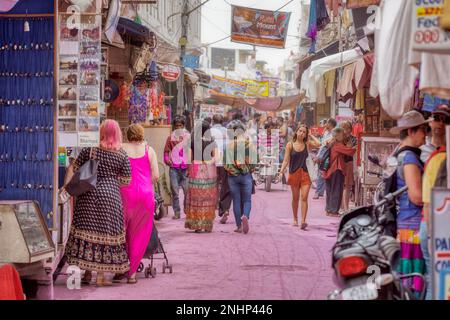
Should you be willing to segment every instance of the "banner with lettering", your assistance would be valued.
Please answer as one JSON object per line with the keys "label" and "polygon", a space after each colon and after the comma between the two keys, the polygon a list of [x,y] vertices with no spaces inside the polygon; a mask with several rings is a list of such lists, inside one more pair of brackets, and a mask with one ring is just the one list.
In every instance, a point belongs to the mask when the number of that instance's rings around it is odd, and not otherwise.
{"label": "banner with lettering", "polygon": [[433,188],[432,193],[431,206],[432,210],[431,219],[431,271],[432,280],[431,287],[434,300],[450,300],[450,227],[450,189],[442,188]]}
{"label": "banner with lettering", "polygon": [[412,48],[417,51],[438,52],[450,52],[450,33],[440,28],[439,21],[443,13],[444,0],[435,0],[431,1],[427,0],[416,0],[414,2],[413,39]]}
{"label": "banner with lettering", "polygon": [[286,39],[290,16],[290,12],[270,11],[237,6],[232,6],[232,16],[231,37],[231,41],[236,42],[254,45],[278,48],[284,48]]}
{"label": "banner with lettering", "polygon": [[247,85],[246,97],[268,97],[269,95],[269,89],[270,89],[269,85],[269,81],[258,81],[250,79],[245,79],[247,80],[243,80]]}
{"label": "banner with lettering", "polygon": [[239,97],[245,97],[247,90],[247,83],[240,81],[229,79],[222,77],[216,76],[212,76],[210,82],[209,86],[209,90],[211,94],[224,95],[229,95]]}

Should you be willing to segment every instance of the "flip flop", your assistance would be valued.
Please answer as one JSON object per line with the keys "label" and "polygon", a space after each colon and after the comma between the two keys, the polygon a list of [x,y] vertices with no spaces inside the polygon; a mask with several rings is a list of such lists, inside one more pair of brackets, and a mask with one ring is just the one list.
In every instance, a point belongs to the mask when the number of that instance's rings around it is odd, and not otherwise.
{"label": "flip flop", "polygon": [[127,283],[130,284],[136,284],[137,283],[137,279],[135,278],[128,278]]}
{"label": "flip flop", "polygon": [[301,226],[301,230],[306,230],[306,227],[309,225],[306,223],[302,223]]}

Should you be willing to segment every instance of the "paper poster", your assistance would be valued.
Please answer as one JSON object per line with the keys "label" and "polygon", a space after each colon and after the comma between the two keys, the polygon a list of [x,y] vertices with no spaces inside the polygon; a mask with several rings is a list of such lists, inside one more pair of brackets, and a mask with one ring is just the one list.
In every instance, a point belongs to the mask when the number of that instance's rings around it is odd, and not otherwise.
{"label": "paper poster", "polygon": [[286,39],[290,16],[289,12],[272,11],[256,9],[245,7],[232,6],[232,12],[231,41],[255,45],[272,47],[277,48],[284,48]]}
{"label": "paper poster", "polygon": [[61,147],[74,147],[78,145],[78,135],[75,131],[75,133],[69,133],[59,132],[58,135],[58,146]]}
{"label": "paper poster", "polygon": [[99,106],[100,102],[101,66],[102,61],[105,57],[101,50],[101,14],[79,14],[83,13],[95,13],[97,6],[94,1],[89,7],[76,9],[74,14],[70,9],[68,14],[64,8],[60,8],[59,23],[59,34],[60,38],[59,53],[59,66],[57,95],[58,99],[58,130],[61,137],[59,146],[65,146],[76,147],[98,145],[100,118]]}
{"label": "paper poster", "polygon": [[78,146],[81,147],[89,147],[95,145],[99,145],[99,133],[98,131],[96,132],[79,132],[78,137]]}

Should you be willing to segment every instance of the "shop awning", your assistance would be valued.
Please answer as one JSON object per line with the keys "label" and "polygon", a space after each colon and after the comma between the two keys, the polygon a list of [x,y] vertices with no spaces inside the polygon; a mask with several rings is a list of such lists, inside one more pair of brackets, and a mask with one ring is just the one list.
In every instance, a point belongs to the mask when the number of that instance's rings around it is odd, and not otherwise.
{"label": "shop awning", "polygon": [[306,95],[310,100],[311,102],[315,102],[317,97],[317,84],[326,72],[335,69],[351,64],[355,62],[363,57],[363,53],[359,47],[339,53],[333,55],[327,56],[321,59],[313,61],[310,66],[308,75],[305,74],[304,77],[308,76],[308,81],[302,81],[302,83],[307,85],[307,88],[304,87],[300,88],[306,91]]}
{"label": "shop awning", "polygon": [[212,94],[210,98],[208,98],[209,104],[212,100],[216,102],[234,107],[244,108],[245,107],[251,107],[263,112],[269,112],[267,111],[275,112],[292,109],[298,106],[304,97],[304,94],[295,95],[291,96],[279,97],[257,98],[241,98],[232,96],[222,95],[216,95]]}

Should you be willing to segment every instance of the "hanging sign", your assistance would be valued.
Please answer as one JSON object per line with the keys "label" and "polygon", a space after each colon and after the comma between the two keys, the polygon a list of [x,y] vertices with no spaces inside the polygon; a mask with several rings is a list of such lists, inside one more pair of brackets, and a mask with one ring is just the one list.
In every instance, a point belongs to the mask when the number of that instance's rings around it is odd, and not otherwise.
{"label": "hanging sign", "polygon": [[450,215],[450,189],[442,188],[434,188],[432,191],[432,200],[431,205],[432,209],[431,220],[432,224],[431,245],[431,251],[432,285],[433,299],[440,300],[450,300]]}
{"label": "hanging sign", "polygon": [[270,11],[236,6],[232,6],[232,16],[231,37],[231,41],[241,43],[278,48],[284,48],[286,39],[290,16],[290,12]]}
{"label": "hanging sign", "polygon": [[249,97],[268,97],[269,95],[269,81],[258,81],[250,79],[245,79],[247,80],[243,80],[246,84],[247,82],[247,87],[246,96]]}
{"label": "hanging sign", "polygon": [[443,13],[444,0],[436,0],[432,1],[426,0],[418,0],[414,2],[414,7],[412,48],[417,51],[442,52],[450,51],[450,33],[447,32],[440,28],[439,21]]}
{"label": "hanging sign", "polygon": [[179,66],[171,64],[165,64],[162,71],[162,77],[166,79],[167,81],[172,82],[178,80],[179,76],[180,76],[181,70]]}
{"label": "hanging sign", "polygon": [[216,76],[212,76],[209,86],[209,91],[211,94],[222,95],[229,95],[239,97],[245,97],[247,90],[247,83],[240,81],[229,79],[222,77]]}

